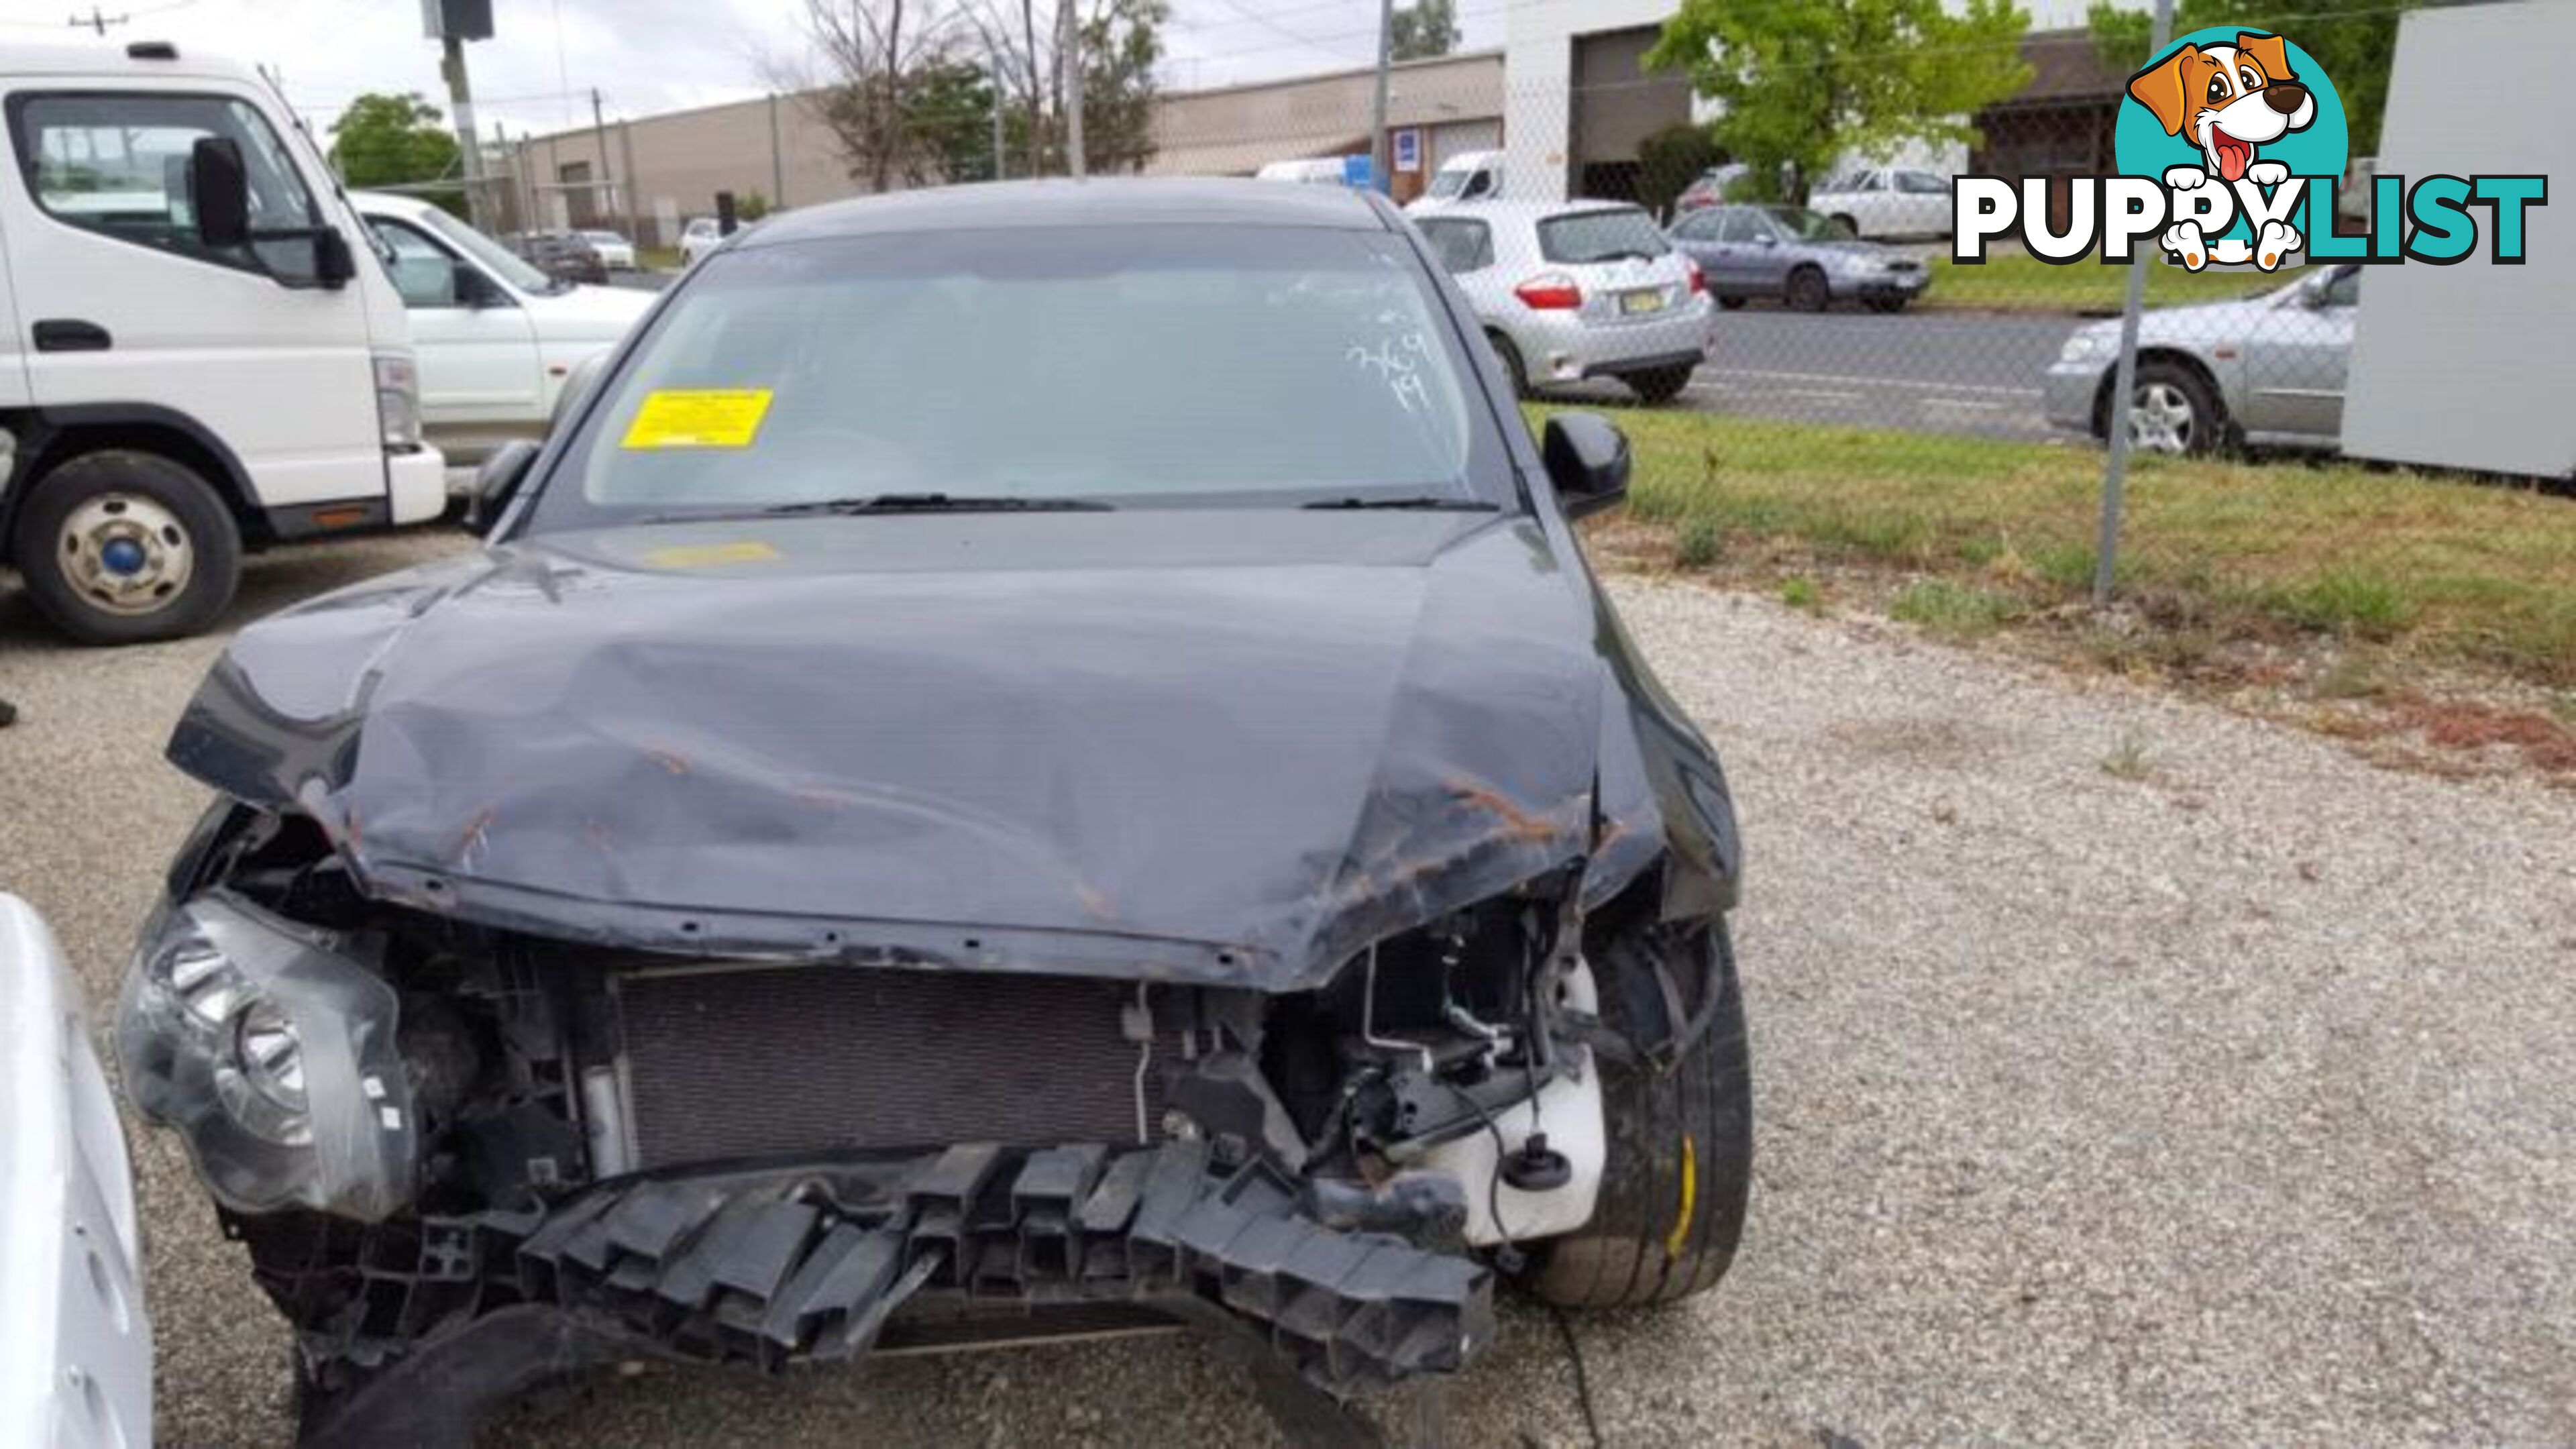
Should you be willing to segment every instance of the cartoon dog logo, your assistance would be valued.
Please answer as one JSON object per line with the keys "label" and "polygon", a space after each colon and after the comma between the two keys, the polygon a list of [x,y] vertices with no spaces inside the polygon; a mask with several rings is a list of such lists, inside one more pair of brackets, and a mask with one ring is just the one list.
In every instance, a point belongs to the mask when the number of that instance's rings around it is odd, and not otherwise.
{"label": "cartoon dog logo", "polygon": [[[2184,45],[2172,55],[2132,77],[2127,92],[2154,115],[2169,136],[2187,137],[2202,152],[2206,167],[2176,166],[2165,171],[2165,184],[2179,191],[2249,179],[2259,186],[2276,186],[2290,178],[2286,165],[2257,159],[2257,147],[2309,126],[2316,116],[2316,98],[2292,72],[2282,37],[2239,31],[2234,45]],[[2197,221],[2181,221],[2166,231],[2162,244],[2195,272],[2213,259],[2226,265],[2250,260],[2268,272],[2303,245],[2303,236],[2284,222],[2267,222],[2250,245],[2231,238],[2208,244]]]}

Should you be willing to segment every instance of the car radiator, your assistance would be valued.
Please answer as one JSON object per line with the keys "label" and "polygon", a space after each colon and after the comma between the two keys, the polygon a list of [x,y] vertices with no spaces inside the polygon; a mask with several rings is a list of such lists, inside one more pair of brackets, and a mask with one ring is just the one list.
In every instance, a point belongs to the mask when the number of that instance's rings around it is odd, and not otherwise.
{"label": "car radiator", "polygon": [[913,1149],[974,1142],[1021,1146],[1139,1142],[1139,1091],[1146,1133],[1157,1132],[1163,1109],[1160,1064],[1173,1062],[1183,1048],[1176,1030],[1156,1031],[1150,1062],[1126,1028],[1138,991],[1132,984],[1029,975],[807,966],[642,971],[618,978],[629,1131],[641,1170],[743,1157],[862,1149]]}

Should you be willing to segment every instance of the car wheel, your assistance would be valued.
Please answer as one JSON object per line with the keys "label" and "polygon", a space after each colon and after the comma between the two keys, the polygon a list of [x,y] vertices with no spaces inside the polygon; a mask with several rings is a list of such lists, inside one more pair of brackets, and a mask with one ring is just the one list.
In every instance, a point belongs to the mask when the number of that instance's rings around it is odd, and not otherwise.
{"label": "car wheel", "polygon": [[82,454],[52,468],[36,483],[20,511],[12,551],[38,611],[59,630],[82,644],[116,645],[184,637],[207,629],[229,602],[236,586],[240,548],[238,528],[222,498],[194,470],[157,454],[115,448]]}
{"label": "car wheel", "polygon": [[1800,266],[1787,277],[1785,292],[1786,303],[1793,309],[1805,312],[1822,312],[1828,307],[1831,297],[1828,281],[1821,269],[1811,266]]}
{"label": "car wheel", "polygon": [[1531,396],[1533,391],[1521,354],[1509,338],[1499,331],[1488,331],[1487,336],[1506,375],[1512,385],[1514,397],[1525,399]]}
{"label": "car wheel", "polygon": [[1730,311],[1742,309],[1746,304],[1748,299],[1740,295],[1727,295],[1718,298],[1718,305],[1722,308]]}
{"label": "car wheel", "polygon": [[1682,393],[1693,374],[1693,368],[1686,366],[1670,366],[1626,375],[1621,379],[1644,401],[1651,404],[1667,403]]}
{"label": "car wheel", "polygon": [[2135,373],[2130,416],[2130,443],[2134,449],[2170,455],[2204,454],[2217,447],[2221,431],[2217,408],[2207,383],[2193,368],[2162,359],[2142,362]]}
{"label": "car wheel", "polygon": [[[1645,1045],[1670,1038],[1676,1006],[1687,1016],[1704,1004],[1691,993],[1702,988],[1718,993],[1707,1029],[1668,1072],[1642,1060],[1626,1064],[1600,1061],[1608,1153],[1594,1215],[1582,1230],[1536,1245],[1527,1272],[1528,1286],[1547,1302],[1569,1307],[1606,1308],[1667,1302],[1705,1291],[1725,1275],[1742,1234],[1749,1192],[1752,1142],[1748,1048],[1731,944],[1723,921],[1707,928],[1633,927],[1615,938],[1595,962],[1603,1025]],[[1666,982],[1675,984],[1684,999],[1667,1004]]]}

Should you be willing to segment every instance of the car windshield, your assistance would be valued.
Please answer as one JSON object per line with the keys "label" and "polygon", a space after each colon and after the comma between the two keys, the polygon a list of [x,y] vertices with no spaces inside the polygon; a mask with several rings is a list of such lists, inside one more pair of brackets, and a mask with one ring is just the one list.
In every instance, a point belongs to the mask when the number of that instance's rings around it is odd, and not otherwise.
{"label": "car windshield", "polygon": [[1785,234],[1796,241],[1831,241],[1851,239],[1853,234],[1839,223],[1813,211],[1794,207],[1764,208],[1764,213]]}
{"label": "car windshield", "polygon": [[1447,199],[1458,197],[1465,189],[1473,171],[1468,168],[1445,168],[1435,172],[1426,193],[1432,198]]}
{"label": "car windshield", "polygon": [[1319,504],[1478,505],[1474,478],[1498,476],[1499,441],[1470,409],[1465,358],[1409,248],[1393,234],[1333,229],[1106,226],[1027,231],[862,236],[735,249],[712,257],[674,297],[582,427],[537,509],[538,527],[930,499],[939,505],[1292,506]]}
{"label": "car windshield", "polygon": [[1665,255],[1670,250],[1660,230],[1643,210],[1632,207],[1581,212],[1544,219],[1537,226],[1542,257],[1553,263],[1584,264],[1631,258],[1648,260]]}
{"label": "car windshield", "polygon": [[527,293],[551,294],[565,287],[497,242],[443,210],[432,207],[421,212],[416,219],[418,224],[483,268],[500,276],[512,287]]}

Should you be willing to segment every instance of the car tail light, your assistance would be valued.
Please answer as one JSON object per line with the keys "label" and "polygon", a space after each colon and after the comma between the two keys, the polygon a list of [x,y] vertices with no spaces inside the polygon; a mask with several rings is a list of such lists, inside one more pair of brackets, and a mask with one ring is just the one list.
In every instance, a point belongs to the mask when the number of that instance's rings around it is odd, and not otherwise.
{"label": "car tail light", "polygon": [[1695,260],[1684,258],[1689,293],[1696,295],[1705,295],[1708,290],[1703,270]]}
{"label": "car tail light", "polygon": [[1515,294],[1523,304],[1533,310],[1579,310],[1583,300],[1580,286],[1569,276],[1560,272],[1551,272],[1532,277],[1515,289]]}
{"label": "car tail light", "polygon": [[374,354],[374,374],[382,443],[387,450],[406,453],[416,451],[422,444],[416,364],[411,356],[406,353],[382,352]]}

